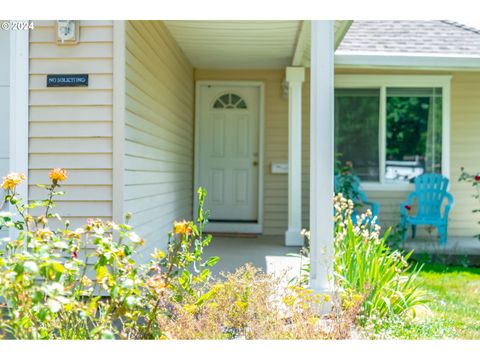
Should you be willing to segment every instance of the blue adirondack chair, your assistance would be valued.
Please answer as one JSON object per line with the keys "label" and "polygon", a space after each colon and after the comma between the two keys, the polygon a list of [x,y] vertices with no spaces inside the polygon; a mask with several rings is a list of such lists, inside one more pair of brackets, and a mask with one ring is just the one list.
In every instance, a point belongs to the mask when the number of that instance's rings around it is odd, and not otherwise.
{"label": "blue adirondack chair", "polygon": [[[400,224],[403,230],[403,240],[405,241],[407,237],[407,229],[410,224],[412,227],[412,238],[416,238],[416,225],[428,225],[437,227],[440,237],[440,243],[443,247],[447,241],[448,217],[450,210],[454,203],[453,196],[447,192],[449,180],[445,177],[439,174],[425,174],[418,176],[415,180],[415,191],[409,194],[407,200],[400,205],[401,215],[401,220]],[[408,215],[408,208],[412,205],[415,197],[417,201],[418,210],[416,215]],[[447,202],[442,215],[441,210],[446,198]]]}
{"label": "blue adirondack chair", "polygon": [[[350,175],[348,178],[339,174],[334,177],[334,187],[335,193],[342,192],[343,196],[348,199],[351,199],[355,205],[365,205],[371,207],[372,216],[378,216],[378,212],[379,206],[377,202],[370,201],[367,197],[364,192],[360,190],[360,179],[354,175]],[[346,181],[351,181],[351,189],[349,193],[345,193],[345,185],[344,187]],[[355,207],[352,216],[352,221],[355,222],[357,213]]]}

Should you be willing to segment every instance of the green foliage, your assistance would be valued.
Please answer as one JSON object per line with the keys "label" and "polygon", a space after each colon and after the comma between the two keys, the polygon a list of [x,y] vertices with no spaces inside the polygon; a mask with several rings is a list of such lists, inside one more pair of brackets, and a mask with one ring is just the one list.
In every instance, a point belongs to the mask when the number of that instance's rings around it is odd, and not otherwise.
{"label": "green foliage", "polygon": [[380,227],[368,220],[364,213],[356,226],[351,221],[352,204],[339,195],[335,197],[335,256],[334,267],[338,285],[342,288],[364,296],[360,321],[363,325],[372,316],[383,318],[395,315],[405,316],[414,315],[419,306],[424,306],[428,301],[427,295],[420,287],[421,283],[417,279],[419,268],[411,269],[407,261],[412,253],[403,256],[399,251],[391,251],[386,242],[388,232],[380,237]]}
{"label": "green foliage", "polygon": [[[338,307],[349,308],[357,304],[361,304],[360,312],[357,320],[362,327],[374,323],[373,331],[378,330],[380,322],[406,321],[408,317],[414,317],[417,312],[428,308],[429,299],[417,277],[421,267],[411,267],[408,263],[411,253],[403,255],[397,250],[391,250],[387,244],[389,230],[384,236],[380,236],[380,227],[373,222],[367,214],[363,214],[359,217],[356,225],[352,225],[351,216],[354,206],[351,200],[347,200],[340,194],[335,196],[335,239],[334,272],[336,289],[342,294],[340,304],[334,304]],[[307,245],[302,251],[304,255],[308,256],[309,232],[305,231]],[[301,274],[306,275],[309,271],[309,266],[303,266]],[[304,275],[300,278],[302,284],[306,284],[306,279]]]}
{"label": "green foliage", "polygon": [[[479,203],[478,207],[472,210],[472,212],[476,214],[480,213],[480,173],[475,174],[471,174],[465,171],[465,170],[462,166],[461,171],[461,173],[459,179],[459,181],[463,181],[467,182],[471,184],[474,190],[474,194],[471,196]],[[480,241],[480,233],[476,235],[475,235]],[[478,221],[478,224],[480,224],[480,221]]]}
{"label": "green foliage", "polygon": [[[53,199],[63,193],[57,190],[66,178],[66,171],[56,168],[51,184],[40,186],[48,192],[45,200],[24,204],[15,187],[26,178],[13,173],[6,177],[2,186],[6,191],[5,200],[17,213],[0,213],[0,228],[17,228],[17,236],[13,238],[2,238],[0,245],[0,338],[31,339],[151,339],[165,337],[157,321],[159,316],[169,315],[172,304],[182,301],[186,293],[191,298],[201,298],[201,289],[210,276],[210,269],[217,262],[218,257],[202,261],[203,248],[210,243],[211,237],[203,237],[203,227],[207,217],[202,208],[206,194],[205,190],[199,189],[199,208],[197,222],[178,221],[169,235],[168,251],[155,250],[148,264],[139,264],[134,260],[145,240],[136,234],[128,223],[122,224],[90,218],[83,227],[71,231],[70,223],[51,211],[55,206]],[[61,229],[53,230],[49,228],[53,218],[61,224]],[[38,212],[43,209],[41,215],[32,215],[31,210]]]}

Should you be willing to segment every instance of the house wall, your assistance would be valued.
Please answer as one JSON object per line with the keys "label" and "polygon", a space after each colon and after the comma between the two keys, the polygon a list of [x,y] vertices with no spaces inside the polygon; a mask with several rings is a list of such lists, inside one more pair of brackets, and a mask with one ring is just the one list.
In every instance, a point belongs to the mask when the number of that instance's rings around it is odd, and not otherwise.
{"label": "house wall", "polygon": [[[272,174],[270,170],[272,162],[288,162],[288,102],[283,93],[284,70],[194,70],[165,27],[162,22],[130,22],[126,23],[126,62],[124,210],[134,212],[134,224],[139,232],[154,244],[161,244],[174,219],[190,218],[192,213],[194,80],[249,80],[265,82],[265,102],[264,233],[282,235],[286,229],[288,175]],[[32,184],[48,182],[48,170],[53,167],[66,167],[70,175],[65,187],[66,194],[58,203],[57,211],[70,219],[75,227],[89,217],[112,218],[112,131],[113,25],[111,21],[80,21],[80,42],[76,45],[57,45],[55,41],[55,21],[35,21],[35,29],[30,32],[29,178],[30,182],[29,195],[31,199],[40,199],[44,192]],[[352,69],[337,68],[336,74],[452,74],[451,127],[451,189],[457,203],[451,214],[449,235],[470,236],[477,232],[475,217],[471,212],[475,205],[469,185],[457,181],[461,165],[471,171],[478,171],[480,121],[476,118],[480,112],[480,72],[414,71]],[[309,72],[303,87],[303,193],[303,225],[308,228],[309,170]],[[387,226],[399,223],[399,202],[406,198],[407,192],[389,191],[369,191],[367,195],[380,203],[381,224]],[[90,83],[89,88],[46,88],[46,76],[50,73],[89,73]]]}
{"label": "house wall", "polygon": [[[479,171],[478,155],[480,151],[480,143],[477,138],[480,133],[480,122],[477,118],[480,113],[480,72],[408,71],[349,69],[336,69],[336,74],[428,74],[451,75],[451,156],[450,160],[451,174],[451,191],[455,198],[455,206],[451,213],[449,225],[449,236],[471,236],[479,231],[475,216],[470,212],[476,205],[472,197],[471,185],[457,182],[461,165],[471,171]],[[195,70],[195,80],[242,80],[263,81],[265,85],[265,155],[264,180],[264,234],[283,235],[287,227],[288,209],[287,197],[288,185],[288,176],[284,174],[272,174],[270,170],[272,162],[288,162],[288,99],[283,96],[282,83],[284,76],[284,70]],[[302,111],[303,115],[302,134],[302,178],[303,226],[308,228],[309,208],[309,114],[310,110],[309,75],[307,70],[303,91]],[[366,191],[369,198],[380,203],[380,222],[384,228],[398,224],[400,214],[399,205],[408,195],[408,191]]]}
{"label": "house wall", "polygon": [[126,25],[126,91],[125,138],[124,209],[133,213],[133,224],[137,232],[147,239],[147,248],[160,247],[166,244],[167,234],[172,228],[172,220],[191,219],[192,213],[193,191],[194,92],[193,68],[161,21],[128,21]]}
{"label": "house wall", "polygon": [[[56,211],[72,221],[72,227],[80,225],[88,217],[110,219],[112,215],[112,72],[113,40],[112,21],[80,21],[80,42],[75,45],[57,45],[55,39],[56,29],[54,21],[34,21],[35,29],[30,31],[29,103],[29,196],[31,200],[43,198],[45,191],[33,184],[49,182],[48,171],[54,167],[62,167],[68,169],[69,177],[64,186],[65,195],[58,200]],[[89,86],[85,88],[46,88],[46,74],[70,74],[89,73]]]}

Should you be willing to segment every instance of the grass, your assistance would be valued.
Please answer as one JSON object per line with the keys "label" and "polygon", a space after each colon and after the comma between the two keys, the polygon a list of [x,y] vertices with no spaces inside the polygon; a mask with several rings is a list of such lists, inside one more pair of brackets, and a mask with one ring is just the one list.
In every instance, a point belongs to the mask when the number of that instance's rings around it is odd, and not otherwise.
{"label": "grass", "polygon": [[469,268],[454,266],[447,266],[439,264],[425,264],[418,277],[424,282],[424,288],[432,295],[432,303],[430,304],[431,314],[423,314],[409,324],[396,327],[392,326],[390,336],[395,338],[406,339],[480,339],[480,268]]}

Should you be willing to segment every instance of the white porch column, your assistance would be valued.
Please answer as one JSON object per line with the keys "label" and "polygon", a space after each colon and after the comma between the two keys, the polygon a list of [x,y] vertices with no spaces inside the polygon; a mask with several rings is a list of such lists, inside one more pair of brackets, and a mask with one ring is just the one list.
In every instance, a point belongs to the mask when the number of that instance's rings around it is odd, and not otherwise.
{"label": "white porch column", "polygon": [[311,268],[310,279],[312,289],[320,293],[333,294],[333,270],[334,238],[333,201],[334,145],[334,119],[333,115],[334,93],[334,21],[312,21],[311,32],[311,81],[310,152],[310,230],[311,234],[310,253]]}
{"label": "white porch column", "polygon": [[301,234],[302,224],[302,214],[301,176],[302,168],[301,164],[302,158],[302,153],[301,149],[302,137],[301,131],[302,127],[302,84],[305,78],[305,69],[302,67],[287,67],[286,72],[286,80],[288,84],[288,119],[289,123],[288,144],[288,229],[285,234],[285,244],[288,246],[303,246],[303,239]]}

